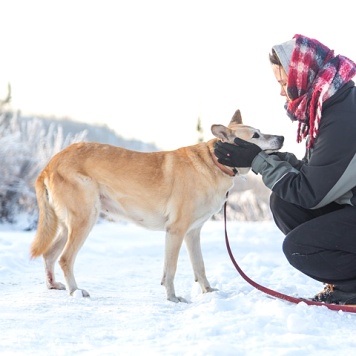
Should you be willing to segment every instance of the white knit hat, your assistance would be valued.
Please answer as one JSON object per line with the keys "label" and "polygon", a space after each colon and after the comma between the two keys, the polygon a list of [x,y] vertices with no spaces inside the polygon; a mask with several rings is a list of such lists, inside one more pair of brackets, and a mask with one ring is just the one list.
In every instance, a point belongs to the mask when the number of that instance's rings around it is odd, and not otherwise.
{"label": "white knit hat", "polygon": [[275,51],[282,65],[282,66],[288,76],[289,68],[289,66],[294,48],[295,46],[295,39],[293,39],[278,45],[276,45],[272,47]]}

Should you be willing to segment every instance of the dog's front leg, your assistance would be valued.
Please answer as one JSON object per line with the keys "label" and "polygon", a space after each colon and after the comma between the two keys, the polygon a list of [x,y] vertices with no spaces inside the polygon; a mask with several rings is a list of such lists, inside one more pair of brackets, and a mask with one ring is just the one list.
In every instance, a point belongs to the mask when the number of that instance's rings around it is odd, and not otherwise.
{"label": "dog's front leg", "polygon": [[187,300],[182,297],[177,297],[175,294],[174,281],[179,253],[182,244],[183,238],[182,234],[173,233],[173,229],[171,228],[166,232],[165,245],[165,253],[164,262],[163,275],[161,283],[166,289],[167,300],[178,303],[179,302],[183,302],[187,303]]}
{"label": "dog's front leg", "polygon": [[203,293],[211,292],[218,290],[214,288],[211,288],[206,276],[205,268],[202,254],[201,250],[200,237],[201,226],[200,228],[190,231],[185,237],[185,241],[192,266],[194,273],[195,281],[199,283]]}

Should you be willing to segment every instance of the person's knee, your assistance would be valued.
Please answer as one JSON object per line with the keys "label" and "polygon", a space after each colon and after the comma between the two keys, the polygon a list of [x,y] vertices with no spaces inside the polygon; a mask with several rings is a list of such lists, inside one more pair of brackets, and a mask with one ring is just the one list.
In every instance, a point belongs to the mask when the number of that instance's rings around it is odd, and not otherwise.
{"label": "person's knee", "polygon": [[311,232],[305,225],[298,227],[286,235],[284,240],[282,244],[282,250],[286,258],[291,265],[299,270],[303,270],[305,264],[311,263],[316,256],[320,250],[320,248],[316,247],[311,236]]}
{"label": "person's knee", "polygon": [[296,236],[294,236],[293,232],[292,232],[287,235],[286,236],[283,242],[282,246],[282,250],[286,258],[290,265],[299,270],[301,270],[304,259],[303,257],[305,256],[303,249],[299,243],[296,243]]}
{"label": "person's knee", "polygon": [[285,256],[289,262],[290,262],[292,254],[293,249],[292,246],[293,244],[291,243],[291,239],[287,234],[282,244],[282,250]]}

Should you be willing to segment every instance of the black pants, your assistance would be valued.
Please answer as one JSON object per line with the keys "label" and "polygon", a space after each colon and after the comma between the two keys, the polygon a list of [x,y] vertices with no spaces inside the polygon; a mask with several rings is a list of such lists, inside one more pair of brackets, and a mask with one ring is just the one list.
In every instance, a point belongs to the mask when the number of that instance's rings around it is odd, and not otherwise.
{"label": "black pants", "polygon": [[283,251],[290,264],[303,273],[318,281],[337,285],[339,289],[346,291],[356,291],[356,207],[332,203],[322,208],[313,210],[305,209],[293,204],[284,201],[272,192],[270,200],[270,206],[274,220],[279,229],[286,235],[283,244]]}

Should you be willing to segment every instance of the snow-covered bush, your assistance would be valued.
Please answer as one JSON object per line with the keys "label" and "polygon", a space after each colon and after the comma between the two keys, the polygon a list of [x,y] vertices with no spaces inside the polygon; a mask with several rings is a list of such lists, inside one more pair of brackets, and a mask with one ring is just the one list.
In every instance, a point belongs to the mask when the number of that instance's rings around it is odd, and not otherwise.
{"label": "snow-covered bush", "polygon": [[29,228],[34,227],[37,219],[37,205],[35,193],[35,181],[39,173],[53,155],[72,143],[84,140],[86,135],[85,131],[79,133],[75,135],[68,135],[64,137],[61,126],[53,124],[46,129],[41,121],[35,118],[32,121],[20,122],[17,117],[11,113],[5,112],[0,115],[0,165],[1,169],[0,180],[0,223],[5,222],[16,223],[19,217],[25,214],[29,220]]}
{"label": "snow-covered bush", "polygon": [[[235,178],[235,183],[229,194],[226,207],[226,212],[227,220],[250,221],[264,221],[271,220],[272,216],[269,205],[270,190],[264,185],[260,176],[256,176],[253,172],[249,172],[247,176]],[[224,217],[224,207],[222,210],[213,216],[213,220],[222,220]]]}

